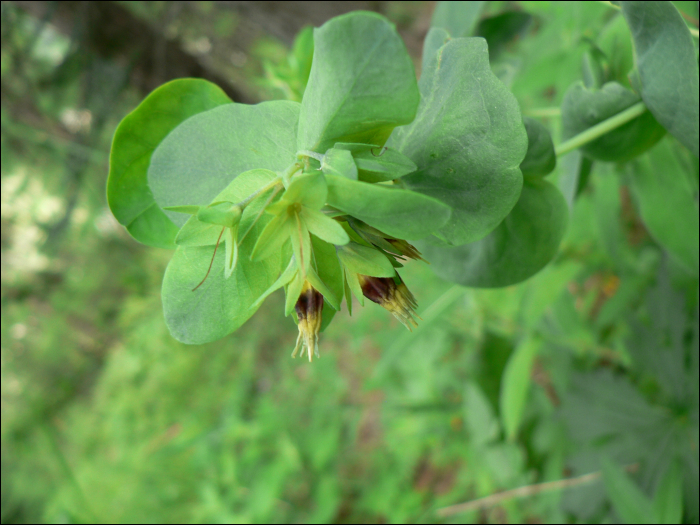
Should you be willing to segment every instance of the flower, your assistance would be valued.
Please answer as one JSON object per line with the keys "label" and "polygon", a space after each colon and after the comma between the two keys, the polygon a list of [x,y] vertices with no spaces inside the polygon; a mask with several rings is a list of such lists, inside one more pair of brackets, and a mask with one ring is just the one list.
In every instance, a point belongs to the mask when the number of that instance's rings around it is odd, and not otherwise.
{"label": "flower", "polygon": [[398,275],[393,278],[382,278],[359,275],[359,281],[364,296],[383,307],[391,313],[407,328],[412,332],[412,326],[417,327],[416,317],[420,319],[415,312],[417,305],[415,298],[405,285]]}
{"label": "flower", "polygon": [[295,357],[300,348],[302,357],[306,351],[311,362],[313,354],[319,357],[318,344],[319,332],[321,327],[322,317],[322,312],[324,301],[323,295],[311,286],[308,281],[304,281],[301,293],[295,305],[295,310],[298,317],[298,327],[299,333],[292,357]]}

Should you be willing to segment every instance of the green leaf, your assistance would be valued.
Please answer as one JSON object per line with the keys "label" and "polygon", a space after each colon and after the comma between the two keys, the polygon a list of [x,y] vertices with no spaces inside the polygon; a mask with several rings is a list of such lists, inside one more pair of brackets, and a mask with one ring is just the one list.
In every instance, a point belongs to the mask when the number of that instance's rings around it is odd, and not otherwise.
{"label": "green leaf", "polygon": [[407,157],[395,150],[390,148],[382,148],[364,144],[336,143],[335,149],[346,149],[351,151],[359,172],[358,178],[362,181],[374,183],[385,182],[397,179],[416,170],[416,165]]}
{"label": "green leaf", "polygon": [[532,21],[532,16],[527,13],[519,11],[512,11],[498,14],[481,20],[478,25],[476,35],[485,38],[487,42],[491,61],[493,61],[510,42],[521,36],[523,36],[530,26]]}
{"label": "green leaf", "polygon": [[315,236],[311,236],[311,240],[314,255],[316,272],[321,281],[325,284],[330,294],[323,296],[335,310],[339,310],[344,294],[344,278],[335,246],[324,241]]}
{"label": "green leaf", "polygon": [[458,37],[465,36],[470,36],[479,19],[480,14],[487,2],[481,1],[439,1],[434,11],[431,22],[431,28],[441,28]]}
{"label": "green leaf", "polygon": [[[438,50],[452,38],[446,29],[435,27],[431,27],[426,36],[423,45],[422,55],[423,67],[425,69],[426,64],[437,54]],[[443,4],[455,3],[453,2],[440,2]]]}
{"label": "green leaf", "polygon": [[338,257],[344,266],[352,272],[364,275],[376,277],[393,277],[396,273],[392,264],[386,256],[376,249],[361,245],[357,243],[352,242],[348,244],[337,248]]}
{"label": "green leaf", "polygon": [[202,207],[198,206],[191,205],[193,206],[171,206],[163,209],[170,211],[192,215],[196,215]]}
{"label": "green leaf", "polygon": [[321,166],[324,174],[331,175],[342,176],[352,180],[358,180],[358,168],[353,159],[352,152],[342,149],[330,148],[325,154]]}
{"label": "green leaf", "polygon": [[230,228],[238,224],[242,213],[241,207],[236,205],[231,202],[219,202],[205,207],[200,207],[196,217],[200,222],[223,226]]}
{"label": "green leaf", "polygon": [[253,306],[258,297],[273,284],[279,274],[281,258],[279,252],[260,262],[250,262],[250,256],[254,241],[270,217],[263,215],[251,234],[241,243],[237,264],[230,278],[224,278],[224,250],[217,250],[209,276],[200,287],[192,291],[206,274],[212,257],[213,247],[179,247],[166,269],[162,290],[163,307],[167,326],[175,339],[188,344],[200,344],[216,340],[234,331],[255,313],[257,306]]}
{"label": "green leaf", "polygon": [[321,212],[304,207],[301,213],[301,218],[310,232],[327,242],[336,245],[340,245],[347,244],[350,240],[347,234],[341,225],[337,221],[330,218]]}
{"label": "green leaf", "polygon": [[560,167],[559,188],[565,197],[570,208],[573,208],[574,202],[577,197],[585,187],[592,171],[593,161],[588,157],[582,154],[580,150],[575,150],[561,158],[560,163]]}
{"label": "green leaf", "polygon": [[[253,169],[240,174],[230,184],[214,197],[213,202],[225,201],[232,202],[240,202],[274,180],[277,176],[274,172],[262,169]],[[175,241],[178,246],[199,246],[214,245],[219,237],[221,229],[218,225],[200,221],[197,216],[192,216],[181,228]],[[241,224],[247,225],[241,232],[245,232],[254,218],[259,213],[260,209],[269,196],[269,192],[265,192],[247,206],[241,219]]]}
{"label": "green leaf", "polygon": [[322,174],[317,172],[312,174],[306,174],[295,177],[282,197],[282,201],[290,204],[295,203],[299,203],[306,207],[316,210],[320,210],[326,202],[328,189],[325,178]]}
{"label": "green leaf", "polygon": [[397,129],[387,143],[409,157],[419,168],[415,172],[400,179],[407,188],[433,197],[449,205],[453,209],[451,219],[438,231],[450,244],[459,245],[477,240],[485,236],[503,220],[517,202],[522,186],[522,177],[519,166],[527,150],[527,137],[516,99],[491,71],[485,41],[480,38],[459,38],[448,41],[432,58],[427,58],[419,84],[422,98],[416,119],[409,125]]}
{"label": "green leaf", "polygon": [[596,42],[598,47],[605,55],[605,70],[606,81],[614,81],[618,82],[627,88],[631,88],[629,75],[634,66],[632,39],[629,28],[626,23],[624,18],[620,12],[619,14],[609,21],[599,36]]}
{"label": "green leaf", "polygon": [[[640,101],[636,94],[616,82],[609,82],[599,90],[587,90],[582,83],[578,81],[567,90],[562,103],[562,133],[564,139],[568,139],[617,114]],[[596,160],[612,162],[625,162],[641,154],[650,148],[662,138],[665,132],[650,112],[646,111],[640,116],[587,144],[581,148],[584,154]]]}
{"label": "green leaf", "polygon": [[540,340],[529,338],[520,343],[510,357],[504,370],[499,401],[502,424],[508,439],[512,440],[516,437],[521,422],[531,383],[531,371],[533,363],[541,345]]}
{"label": "green leaf", "polygon": [[651,502],[647,497],[618,465],[614,463],[604,455],[601,462],[604,483],[609,497],[618,516],[626,523],[633,524],[656,523]]}
{"label": "green leaf", "polygon": [[328,190],[328,204],[357,218],[391,236],[403,239],[418,239],[433,233],[449,219],[450,208],[437,200],[416,192],[384,186],[349,180],[343,177],[327,176]]}
{"label": "green leaf", "polygon": [[664,524],[674,524],[682,522],[683,514],[683,475],[678,461],[674,460],[671,464],[657,487],[653,502],[654,515],[657,523]]}
{"label": "green leaf", "polygon": [[621,1],[622,12],[630,28],[634,42],[636,63],[641,85],[641,96],[648,108],[662,125],[697,157],[699,140],[699,97],[698,64],[694,42],[682,17],[672,2],[658,1]]}
{"label": "green leaf", "polygon": [[630,181],[630,187],[645,225],[655,240],[671,253],[689,271],[697,275],[699,270],[699,254],[700,232],[697,196],[697,185],[693,183],[694,175],[680,162],[673,149],[670,141],[666,140],[657,145],[644,156],[636,159],[625,168]]}
{"label": "green leaf", "polygon": [[297,230],[297,225],[290,220],[290,216],[286,213],[282,213],[272,219],[262,231],[259,236],[252,252],[251,257],[253,261],[262,261],[278,253],[280,249],[285,242],[290,239],[290,235]]}
{"label": "green leaf", "polygon": [[505,220],[485,238],[470,244],[456,247],[442,246],[432,246],[424,242],[419,245],[425,259],[431,262],[431,266],[437,275],[447,280],[468,286],[489,288],[507,286],[523,281],[536,273],[554,257],[565,231],[568,217],[568,206],[561,193],[547,181],[534,181],[525,184],[519,201]]}
{"label": "green leaf", "polygon": [[175,248],[174,241],[178,228],[156,205],[147,180],[147,173],[152,154],[159,144],[173,129],[192,116],[222,105],[228,105],[232,102],[218,86],[201,79],[179,79],[164,84],[151,93],[137,108],[123,119],[115,132],[110,155],[110,170],[107,186],[107,197],[110,208],[115,217],[131,234],[138,241],[151,246],[166,248]]}
{"label": "green leaf", "polygon": [[539,121],[530,117],[524,117],[524,122],[528,137],[528,149],[525,157],[520,165],[523,176],[527,179],[543,177],[553,171],[556,165],[556,158],[554,150],[554,146],[549,132],[545,126]]}
{"label": "green leaf", "polygon": [[[237,104],[229,104],[198,114],[184,122],[170,133],[161,143],[153,154],[148,172],[148,181],[158,206],[207,205],[240,174],[248,170],[261,169],[281,172],[296,160],[296,138],[295,133],[299,107],[298,103],[287,101],[271,101],[252,106]],[[185,216],[172,212],[165,212],[177,226],[185,223]],[[235,201],[229,197],[220,200]]]}
{"label": "green leaf", "polygon": [[402,40],[393,25],[379,15],[366,12],[354,12],[334,18],[314,31],[315,50],[309,80],[303,100],[299,119],[298,150],[311,150],[323,153],[337,142],[356,142],[383,145],[394,127],[407,124],[413,120],[419,101],[419,96],[413,65]]}
{"label": "green leaf", "polygon": [[500,425],[489,400],[478,385],[474,381],[469,381],[465,387],[464,400],[464,417],[467,428],[469,432],[470,441],[474,446],[479,447],[483,446],[497,439],[500,433]]}

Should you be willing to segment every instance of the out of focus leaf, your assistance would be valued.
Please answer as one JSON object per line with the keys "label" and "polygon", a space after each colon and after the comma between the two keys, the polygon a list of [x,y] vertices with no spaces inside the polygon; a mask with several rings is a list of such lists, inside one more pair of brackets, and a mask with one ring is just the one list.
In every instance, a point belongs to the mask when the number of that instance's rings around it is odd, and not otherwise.
{"label": "out of focus leaf", "polygon": [[479,18],[481,12],[486,2],[484,1],[439,1],[436,6],[431,22],[431,28],[441,28],[446,30],[455,37],[470,36]]}
{"label": "out of focus leaf", "polygon": [[628,524],[634,524],[657,523],[651,502],[646,496],[619,466],[604,457],[602,461],[603,479],[610,499],[617,514]]}
{"label": "out of focus leaf", "polygon": [[642,157],[636,159],[625,168],[630,181],[630,186],[645,224],[653,237],[691,272],[697,275],[699,270],[699,254],[700,232],[697,195],[697,186],[693,184],[693,174],[686,171],[686,167],[680,162],[674,153],[671,141],[663,141]]}
{"label": "out of focus leaf", "polygon": [[[580,81],[568,89],[562,103],[562,133],[564,139],[568,139],[625,110],[640,100],[637,95],[616,82],[607,83],[599,90],[587,90]],[[650,148],[663,137],[665,131],[656,121],[653,115],[647,112],[593,141],[586,144],[581,148],[583,153],[595,160],[614,162],[625,162],[639,155]]]}
{"label": "out of focus leaf", "polygon": [[528,137],[528,149],[525,157],[519,166],[524,176],[527,179],[543,177],[553,171],[556,165],[556,159],[553,142],[550,134],[546,127],[539,121],[530,117],[525,117],[524,122]]}
{"label": "out of focus leaf", "polygon": [[479,23],[475,35],[485,38],[488,44],[490,61],[493,61],[508,43],[525,33],[529,27],[532,21],[532,15],[520,11],[504,12],[491,17],[482,19]]}
{"label": "out of focus leaf", "polygon": [[631,30],[635,49],[636,64],[641,85],[641,96],[648,108],[662,125],[697,157],[698,153],[700,117],[699,110],[700,98],[696,46],[682,17],[674,5],[666,1],[625,1],[621,3],[623,14]]}
{"label": "out of focus leaf", "polygon": [[509,360],[504,371],[500,396],[500,408],[501,420],[507,436],[511,440],[515,438],[518,432],[527,400],[531,381],[531,371],[534,360],[541,345],[540,341],[535,338],[528,338],[519,343]]}

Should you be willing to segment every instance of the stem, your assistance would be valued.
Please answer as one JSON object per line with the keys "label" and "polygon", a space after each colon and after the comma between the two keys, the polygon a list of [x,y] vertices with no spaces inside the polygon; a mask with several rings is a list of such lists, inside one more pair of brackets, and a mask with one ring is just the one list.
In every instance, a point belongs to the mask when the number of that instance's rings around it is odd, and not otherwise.
{"label": "stem", "polygon": [[[486,508],[511,499],[526,497],[545,492],[549,492],[580,485],[588,484],[598,480],[602,475],[601,471],[595,472],[572,478],[568,478],[520,487],[518,488],[497,493],[481,498],[476,499],[468,502],[441,508],[437,510],[438,516],[445,517],[464,512]],[[638,468],[638,464],[634,464],[624,467],[627,472],[635,472]]]}
{"label": "stem", "polygon": [[644,103],[640,101],[614,116],[603,121],[560,144],[555,150],[556,156],[561,156],[588,143],[617,128],[623,125],[644,113],[647,109]]}
{"label": "stem", "polygon": [[280,177],[276,177],[272,181],[256,191],[250,195],[245,199],[236,204],[243,209],[255,198],[262,193],[279,184],[283,179]]}

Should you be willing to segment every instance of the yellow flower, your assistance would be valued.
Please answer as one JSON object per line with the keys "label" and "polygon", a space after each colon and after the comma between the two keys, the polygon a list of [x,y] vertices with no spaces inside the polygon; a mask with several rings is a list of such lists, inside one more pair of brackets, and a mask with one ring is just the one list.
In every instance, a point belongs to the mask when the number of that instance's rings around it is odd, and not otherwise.
{"label": "yellow flower", "polygon": [[417,327],[416,317],[420,319],[415,313],[415,309],[417,305],[415,298],[397,274],[395,278],[387,278],[371,277],[363,275],[358,275],[361,288],[364,296],[383,307],[391,313],[407,328],[412,332],[412,326]]}
{"label": "yellow flower", "polygon": [[321,327],[322,317],[322,312],[324,300],[323,295],[313,288],[308,281],[304,281],[301,293],[295,306],[295,310],[298,318],[298,327],[299,333],[292,357],[296,357],[297,353],[301,347],[301,357],[306,352],[311,362],[313,354],[319,357],[318,344],[319,332]]}

